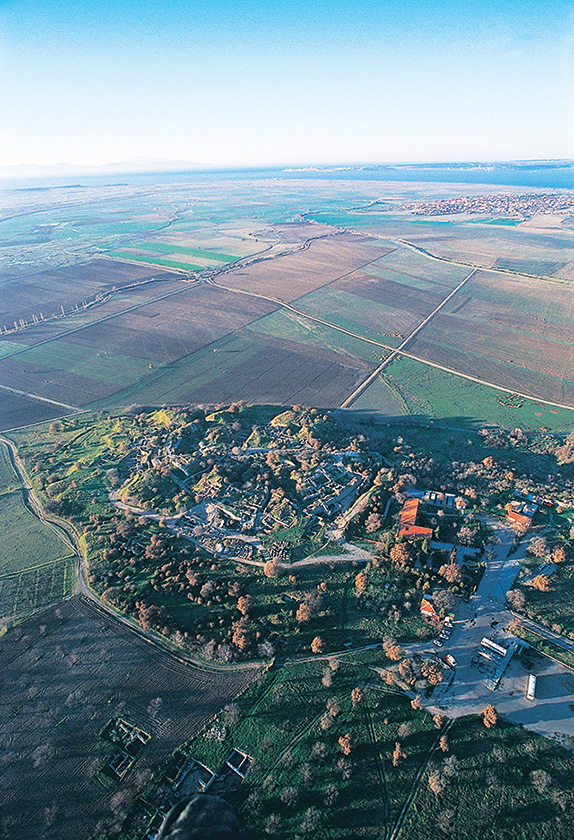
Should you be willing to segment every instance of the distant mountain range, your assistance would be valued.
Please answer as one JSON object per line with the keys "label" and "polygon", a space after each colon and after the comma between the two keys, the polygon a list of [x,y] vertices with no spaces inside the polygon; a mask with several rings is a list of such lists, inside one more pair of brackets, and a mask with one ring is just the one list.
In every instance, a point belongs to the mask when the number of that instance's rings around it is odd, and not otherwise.
{"label": "distant mountain range", "polygon": [[189,161],[147,156],[148,157],[136,157],[125,161],[94,165],[85,165],[65,163],[61,163],[46,165],[27,163],[5,166],[0,166],[0,179],[42,178],[59,177],[71,175],[99,175],[138,172],[180,171],[185,170],[206,168],[204,164]]}

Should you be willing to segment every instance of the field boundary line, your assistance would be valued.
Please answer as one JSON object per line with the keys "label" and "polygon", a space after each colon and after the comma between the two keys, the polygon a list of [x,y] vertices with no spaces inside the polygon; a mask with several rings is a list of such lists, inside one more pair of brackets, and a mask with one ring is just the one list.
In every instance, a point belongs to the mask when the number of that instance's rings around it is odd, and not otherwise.
{"label": "field boundary line", "polygon": [[[0,384],[0,389],[4,390],[19,396],[23,396],[33,400],[43,402],[67,409],[76,412],[81,412],[85,410],[77,406],[71,405],[61,402],[39,395],[34,394],[10,387],[6,385]],[[19,350],[9,356],[2,357],[7,358],[25,351]]]}
{"label": "field boundary line", "polygon": [[61,563],[67,560],[72,560],[75,556],[75,554],[68,554],[61,557],[33,566],[22,569],[12,572],[0,573],[0,580],[6,579],[19,576],[19,575],[29,573],[40,569],[44,569]]}
{"label": "field boundary line", "polygon": [[391,813],[391,805],[388,781],[385,773],[378,741],[377,740],[372,719],[371,711],[367,704],[363,703],[363,708],[367,730],[372,744],[374,756],[374,761],[379,779],[383,801],[385,827],[384,834],[386,838],[389,834]]}
{"label": "field boundary line", "polygon": [[412,340],[432,319],[458,292],[476,272],[477,269],[473,269],[410,333],[404,340],[370,375],[364,382],[360,384],[346,400],[340,406],[342,409],[349,408],[355,401],[369,386],[375,379],[404,349]]}
{"label": "field boundary line", "polygon": [[412,804],[421,785],[423,777],[438,746],[441,737],[447,733],[453,724],[455,719],[450,719],[441,729],[437,735],[427,754],[425,762],[421,765],[405,801],[402,809],[389,837],[389,840],[397,840],[401,832],[407,816]]}
{"label": "field boundary line", "polygon": [[489,267],[448,257],[442,257],[427,250],[405,239],[394,239],[376,235],[377,234],[367,234],[411,249],[431,259],[441,262],[445,262],[456,265],[473,268],[476,270],[493,273],[506,274],[512,276],[536,279],[561,285],[567,285],[572,286],[573,282],[564,278],[559,278],[551,276],[534,274],[527,272],[522,272],[511,269],[499,267]]}
{"label": "field boundary line", "polygon": [[476,270],[494,273],[505,274],[512,276],[536,279],[561,285],[566,285],[573,286],[574,282],[565,278],[561,278],[553,276],[533,274],[529,272],[521,272],[513,269],[498,267],[492,267],[484,266],[462,260],[458,260],[452,257],[440,256],[425,249],[406,239],[388,237],[369,231],[361,231],[351,228],[347,228],[350,232],[384,241],[410,249],[430,259],[464,267],[472,268]]}
{"label": "field boundary line", "polygon": [[[401,355],[425,365],[458,377],[495,390],[505,394],[511,394],[536,403],[570,411],[574,411],[574,405],[569,405],[548,400],[544,398],[499,385],[445,366],[416,355],[408,351],[402,350]],[[232,292],[262,299],[277,304],[299,316],[320,324],[364,342],[395,353],[398,349],[377,340],[366,337],[333,323],[309,314],[280,299],[258,293],[236,288],[209,279],[206,281],[215,286]],[[375,373],[379,372],[381,366],[377,367]],[[480,270],[480,266],[473,270]]]}

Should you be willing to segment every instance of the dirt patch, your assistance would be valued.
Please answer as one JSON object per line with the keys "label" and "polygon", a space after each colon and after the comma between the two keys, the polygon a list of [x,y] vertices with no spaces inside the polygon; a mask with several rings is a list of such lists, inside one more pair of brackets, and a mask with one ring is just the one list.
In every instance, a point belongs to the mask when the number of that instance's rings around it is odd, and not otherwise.
{"label": "dirt patch", "polygon": [[[186,665],[150,645],[77,596],[8,632],[0,642],[0,718],[3,722],[0,752],[0,800],[2,804],[2,826],[7,836],[24,840],[75,840],[89,837],[121,816],[137,790],[164,759],[252,680],[253,672],[212,674]],[[94,778],[101,764],[97,736],[105,722],[117,714],[151,734],[151,739],[121,783],[113,791],[106,791]]]}
{"label": "dirt patch", "polygon": [[62,416],[70,412],[63,408],[43,402],[34,400],[0,389],[0,431],[40,422]]}
{"label": "dirt patch", "polygon": [[9,328],[13,327],[13,322],[22,319],[32,322],[33,316],[40,317],[41,312],[45,318],[60,312],[62,305],[67,312],[74,306],[110,290],[114,287],[118,289],[131,284],[152,278],[159,279],[172,279],[175,275],[165,270],[154,269],[149,266],[139,266],[108,259],[98,259],[86,263],[62,267],[48,270],[24,277],[9,275],[0,275],[0,326],[5,325]]}
{"label": "dirt patch", "polygon": [[279,297],[286,301],[292,301],[351,272],[383,256],[385,252],[364,236],[348,233],[332,235],[323,239],[312,240],[307,247],[294,253],[268,260],[264,259],[250,266],[226,273],[219,278],[224,285],[266,295]]}

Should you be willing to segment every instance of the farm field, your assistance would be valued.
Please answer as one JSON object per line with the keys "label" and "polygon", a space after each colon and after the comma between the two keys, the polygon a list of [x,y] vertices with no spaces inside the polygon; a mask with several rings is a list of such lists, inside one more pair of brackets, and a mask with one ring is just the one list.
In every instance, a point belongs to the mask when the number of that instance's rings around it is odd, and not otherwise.
{"label": "farm field", "polygon": [[[573,415],[571,410],[550,407],[541,402],[513,397],[502,392],[428,366],[403,356],[392,362],[353,404],[352,410],[392,416],[411,416],[416,422],[441,421],[453,426],[475,427],[486,421],[510,429],[518,427],[535,430],[546,429],[558,433],[567,431],[572,427]],[[396,402],[390,402],[388,392],[390,388]],[[397,401],[400,408],[393,415],[393,409]]]}
{"label": "farm field", "polygon": [[303,250],[280,257],[273,261],[262,260],[250,266],[230,271],[225,275],[224,285],[273,297],[277,296],[287,301],[292,301],[317,288],[328,284],[379,258],[385,246],[360,235],[334,232],[314,240]]}
{"label": "farm field", "polygon": [[24,503],[19,480],[11,465],[5,444],[0,444],[0,619],[23,615],[57,601],[74,590],[76,581],[70,548],[47,526],[40,522]]}
{"label": "farm field", "polygon": [[[125,312],[116,304],[109,317],[102,306],[97,318],[76,327],[70,322],[71,333],[47,341],[36,334],[43,343],[0,361],[0,381],[12,387],[17,383],[26,391],[60,401],[84,405],[102,399],[147,377],[151,369],[171,363],[272,310],[273,304],[230,294],[205,285],[200,287],[180,283],[170,290],[160,291],[156,301],[143,300],[134,311]],[[123,309],[131,309],[129,302],[124,302]],[[34,337],[30,330],[27,335],[30,341]]]}
{"label": "farm field", "polygon": [[45,402],[34,400],[24,396],[0,389],[0,432],[13,428],[36,423],[62,416],[69,413],[69,409]]}
{"label": "farm field", "polygon": [[[53,196],[22,196],[25,213],[0,220],[0,260],[4,258],[5,303],[0,325],[31,325],[0,336],[0,384],[26,393],[0,400],[0,426],[8,427],[62,413],[60,406],[28,401],[35,396],[80,407],[173,402],[302,402],[330,407],[339,406],[385,357],[386,350],[282,310],[263,298],[278,298],[344,329],[396,348],[468,273],[468,267],[429,258],[398,240],[465,262],[574,277],[574,242],[567,216],[538,216],[517,224],[498,224],[509,219],[478,216],[420,217],[401,207],[403,203],[454,195],[459,186],[305,181],[252,182],[240,181],[155,185],[145,189],[125,186],[60,191],[62,206],[50,206]],[[524,276],[479,272],[417,336],[408,350],[421,357],[499,385],[574,406],[571,287],[568,281],[556,285]],[[402,416],[408,409],[404,394],[388,388],[389,381],[374,383],[358,405],[384,416]],[[453,396],[473,423],[488,422],[472,404],[473,393],[460,397],[461,380],[441,379],[454,384]],[[173,268],[193,269],[200,281],[184,285],[181,272],[151,265],[160,260],[179,264]],[[56,314],[62,305],[67,316],[36,324],[33,320]],[[104,297],[90,309],[72,311],[98,296]],[[480,187],[468,185],[467,194],[480,194]],[[117,253],[134,261],[111,259]]]}
{"label": "farm field", "polygon": [[[0,785],[4,823],[17,832],[18,840],[36,840],[40,836],[62,840],[93,837],[116,826],[136,793],[176,746],[187,739],[253,678],[255,671],[211,674],[180,663],[146,643],[102,613],[75,597],[9,631],[0,641],[0,667],[2,674],[1,716],[4,723],[4,744]],[[133,767],[115,789],[106,791],[94,777],[102,764],[97,735],[110,717],[120,715],[152,736]]]}
{"label": "farm field", "polygon": [[[151,280],[171,280],[175,275],[166,272],[162,273],[115,260],[99,259],[85,263],[45,270],[23,277],[15,275],[0,274],[0,324],[11,330],[22,319],[29,323],[35,318],[42,320],[61,313],[62,306],[68,314],[76,306],[81,306],[83,302],[95,300],[97,296],[103,296],[116,289]],[[19,334],[12,331],[12,336]]]}
{"label": "farm field", "polygon": [[574,351],[572,343],[574,328],[574,287],[526,278],[508,278],[479,271],[449,302],[418,335],[408,348],[413,354],[502,386],[556,402],[574,405]]}
{"label": "farm field", "polygon": [[[336,405],[362,380],[371,367],[364,362],[360,362],[347,355],[333,353],[324,348],[307,348],[292,341],[255,334],[250,336],[244,329],[240,334],[228,336],[148,376],[140,383],[114,395],[112,402],[119,406],[134,403],[196,403],[217,404],[243,400],[251,402],[287,405],[297,402],[308,404],[314,401],[326,407]],[[110,404],[109,398],[100,405]]]}

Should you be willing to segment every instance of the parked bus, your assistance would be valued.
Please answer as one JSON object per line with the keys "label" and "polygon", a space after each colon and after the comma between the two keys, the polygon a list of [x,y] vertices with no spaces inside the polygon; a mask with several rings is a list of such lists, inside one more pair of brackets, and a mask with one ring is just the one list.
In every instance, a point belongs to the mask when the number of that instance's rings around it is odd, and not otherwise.
{"label": "parked bus", "polygon": [[536,676],[530,673],[528,680],[526,696],[526,699],[532,701],[535,699],[536,683]]}

